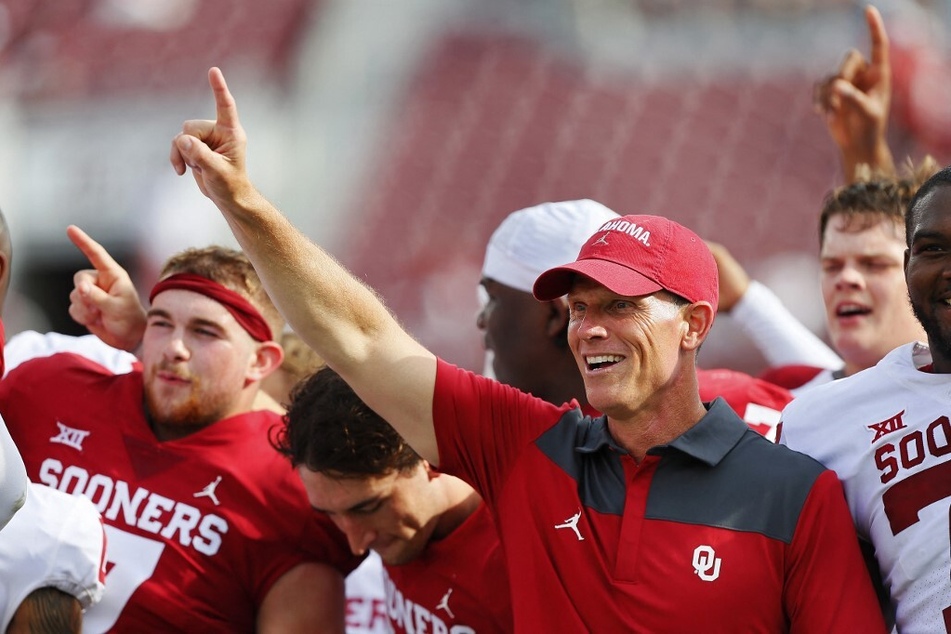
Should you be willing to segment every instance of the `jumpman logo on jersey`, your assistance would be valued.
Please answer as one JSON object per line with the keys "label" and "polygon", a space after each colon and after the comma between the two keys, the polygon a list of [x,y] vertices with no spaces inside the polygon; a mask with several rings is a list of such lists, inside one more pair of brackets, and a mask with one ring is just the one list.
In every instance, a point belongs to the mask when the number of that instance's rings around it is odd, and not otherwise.
{"label": "jumpman logo on jersey", "polygon": [[216,506],[220,504],[215,492],[216,488],[223,478],[219,475],[217,478],[206,486],[200,491],[193,494],[193,497],[209,497]]}
{"label": "jumpman logo on jersey", "polygon": [[606,237],[607,233],[606,233],[601,236],[596,241],[592,243],[592,246],[597,245],[602,245],[609,246],[609,244],[606,240]]}
{"label": "jumpman logo on jersey", "polygon": [[581,509],[577,513],[569,518],[562,524],[553,526],[556,529],[569,528],[576,534],[578,541],[584,541],[584,538],[581,534],[577,526],[582,514]]}
{"label": "jumpman logo on jersey", "polygon": [[56,424],[59,429],[58,435],[50,438],[50,442],[64,444],[80,451],[83,451],[82,444],[85,439],[92,432],[88,431],[71,428],[57,421]]}
{"label": "jumpman logo on jersey", "polygon": [[455,618],[453,613],[449,607],[448,603],[453,590],[451,587],[444,595],[435,609],[437,610],[442,609],[448,614],[451,619]]}

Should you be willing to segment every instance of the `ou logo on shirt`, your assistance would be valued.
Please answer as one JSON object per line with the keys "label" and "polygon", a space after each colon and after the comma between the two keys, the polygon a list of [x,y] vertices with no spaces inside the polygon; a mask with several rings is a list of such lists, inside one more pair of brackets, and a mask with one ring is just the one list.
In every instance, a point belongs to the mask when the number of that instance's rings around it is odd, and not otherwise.
{"label": "ou logo on shirt", "polygon": [[696,574],[704,581],[713,581],[717,579],[720,571],[721,559],[717,557],[713,548],[707,545],[700,545],[694,550],[692,563]]}

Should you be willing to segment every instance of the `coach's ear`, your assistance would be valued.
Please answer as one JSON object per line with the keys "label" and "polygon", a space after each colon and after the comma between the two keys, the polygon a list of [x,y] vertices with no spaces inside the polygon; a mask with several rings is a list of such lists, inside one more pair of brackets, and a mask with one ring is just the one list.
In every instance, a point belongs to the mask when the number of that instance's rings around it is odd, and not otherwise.
{"label": "coach's ear", "polygon": [[253,355],[246,374],[246,379],[247,383],[256,381],[260,381],[278,369],[283,362],[284,356],[283,348],[277,343],[272,341],[257,343],[257,352]]}
{"label": "coach's ear", "polygon": [[713,324],[715,313],[713,306],[708,302],[702,301],[687,305],[683,309],[684,326],[681,347],[689,351],[696,351],[706,338]]}

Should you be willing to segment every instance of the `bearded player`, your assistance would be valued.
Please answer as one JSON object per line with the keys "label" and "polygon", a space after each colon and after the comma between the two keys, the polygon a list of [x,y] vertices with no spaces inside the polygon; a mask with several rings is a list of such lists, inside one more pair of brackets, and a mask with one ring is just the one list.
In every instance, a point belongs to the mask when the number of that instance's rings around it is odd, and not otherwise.
{"label": "bearded player", "polygon": [[872,546],[900,633],[951,632],[951,551],[949,517],[951,502],[951,427],[948,396],[951,391],[951,267],[951,168],[945,168],[925,182],[911,201],[906,218],[907,244],[904,271],[912,306],[927,335],[928,345],[912,342],[896,348],[873,367],[848,379],[820,386],[795,399],[783,413],[782,443],[812,456],[836,471],[841,478],[859,535]]}
{"label": "bearded player", "polygon": [[246,258],[238,252],[218,247],[181,252],[165,265],[160,282],[153,288],[142,350],[142,369],[116,375],[94,362],[72,354],[59,354],[25,362],[0,382],[0,404],[32,480],[93,500],[107,524],[107,573],[104,599],[85,615],[85,630],[129,632],[158,631],[244,632],[343,631],[343,579],[354,563],[343,538],[327,520],[312,513],[297,475],[268,443],[267,431],[281,421],[276,414],[250,410],[261,381],[281,364],[282,352],[272,335],[284,326]]}

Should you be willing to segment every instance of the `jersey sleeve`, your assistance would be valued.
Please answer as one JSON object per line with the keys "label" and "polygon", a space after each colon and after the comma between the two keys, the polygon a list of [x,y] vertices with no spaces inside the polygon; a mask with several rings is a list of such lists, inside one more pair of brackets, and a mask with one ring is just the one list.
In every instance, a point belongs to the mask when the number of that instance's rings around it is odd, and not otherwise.
{"label": "jersey sleeve", "polygon": [[790,633],[831,632],[886,632],[885,624],[844,496],[841,484],[833,471],[827,469],[817,478],[801,512],[787,558],[784,597],[785,608],[790,620]]}
{"label": "jersey sleeve", "polygon": [[433,405],[433,415],[441,470],[461,478],[471,485],[492,505],[512,466],[525,446],[558,421],[565,412],[577,407],[577,402],[556,406],[506,385],[461,369],[439,359]]}
{"label": "jersey sleeve", "polygon": [[786,389],[744,373],[726,369],[698,371],[699,390],[702,401],[708,402],[719,396],[725,399],[732,409],[755,431],[771,440],[775,440],[775,430],[784,407],[793,399],[793,395]]}
{"label": "jersey sleeve", "polygon": [[797,390],[805,386],[817,378],[820,374],[824,372],[823,368],[813,366],[801,365],[785,365],[766,369],[759,377],[762,380],[781,387],[790,391]]}
{"label": "jersey sleeve", "polygon": [[[352,554],[345,536],[326,515],[315,511],[310,506],[298,476],[289,467],[289,463],[279,462],[267,476],[282,490],[280,495],[271,494],[268,504],[273,508],[265,515],[257,516],[248,511],[240,521],[246,523],[245,531],[250,541],[245,553],[237,559],[243,579],[252,592],[257,606],[261,604],[274,585],[281,577],[299,564],[312,562],[325,564],[337,569],[343,578],[359,565],[363,558]],[[262,524],[261,530],[253,529],[253,524]]]}
{"label": "jersey sleeve", "polygon": [[794,365],[809,365],[832,369],[843,366],[843,362],[833,350],[800,322],[768,287],[753,280],[745,294],[730,312],[730,317],[746,334],[771,366]]}
{"label": "jersey sleeve", "polygon": [[95,362],[116,374],[128,373],[132,370],[138,359],[131,353],[111,347],[94,335],[87,335],[78,337],[54,333],[41,334],[35,331],[24,331],[13,336],[6,344],[4,350],[5,374],[28,360],[39,357],[45,357],[62,352],[71,352]]}
{"label": "jersey sleeve", "polygon": [[104,566],[105,534],[99,513],[86,497],[72,496],[39,484],[31,484],[28,501],[22,510],[0,534],[0,593],[6,601],[1,626],[5,630],[17,606],[35,589],[52,587],[76,598],[85,610],[101,599],[104,589]]}
{"label": "jersey sleeve", "polygon": [[0,418],[0,530],[4,527],[23,504],[26,498],[28,480],[24,464],[17,448],[2,418]]}

